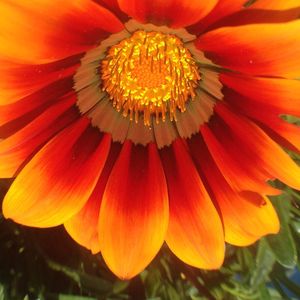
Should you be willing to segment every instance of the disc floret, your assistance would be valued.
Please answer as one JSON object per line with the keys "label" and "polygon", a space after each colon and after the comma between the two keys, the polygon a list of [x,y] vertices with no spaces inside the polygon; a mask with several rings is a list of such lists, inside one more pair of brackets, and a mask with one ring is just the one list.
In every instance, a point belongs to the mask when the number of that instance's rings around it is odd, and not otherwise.
{"label": "disc floret", "polygon": [[126,117],[129,116],[131,120],[138,122],[140,116],[142,113],[145,126],[150,126],[153,114],[157,123],[161,120],[164,121],[168,114],[171,121],[176,120],[176,111],[184,112],[186,109],[186,102],[195,96],[195,89],[200,78],[196,63],[190,52],[179,38],[174,35],[157,32],[136,31],[128,38],[113,46],[109,49],[106,57],[101,63],[101,77],[103,84],[103,88],[109,95],[114,107]]}

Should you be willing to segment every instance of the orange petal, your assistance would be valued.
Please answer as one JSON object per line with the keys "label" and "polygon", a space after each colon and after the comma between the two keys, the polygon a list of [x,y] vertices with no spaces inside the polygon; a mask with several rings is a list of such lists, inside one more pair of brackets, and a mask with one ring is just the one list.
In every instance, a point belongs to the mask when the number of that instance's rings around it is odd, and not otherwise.
{"label": "orange petal", "polygon": [[[35,115],[41,114],[41,112],[55,103],[64,95],[68,94],[72,91],[73,83],[73,77],[67,77],[62,79],[58,80],[23,98],[16,102],[5,105],[0,105],[0,126],[4,126],[3,125],[19,118],[24,118],[28,114],[32,113]],[[38,110],[38,114],[34,114],[34,110]]]}
{"label": "orange petal", "polygon": [[191,25],[188,29],[191,33],[198,35],[203,32],[207,30],[211,25],[215,23],[219,20],[237,11],[244,9],[245,0],[236,0],[232,1],[224,0],[219,0],[217,4],[214,8],[208,15],[195,24]]}
{"label": "orange petal", "polygon": [[92,0],[95,2],[108,9],[114,13],[117,16],[124,22],[126,22],[129,18],[129,16],[124,13],[120,8],[118,2],[118,0]]}
{"label": "orange petal", "polygon": [[6,218],[10,218],[19,223],[25,225],[37,227],[49,227],[58,225],[63,223],[80,210],[88,199],[94,188],[100,175],[108,153],[110,145],[110,137],[107,135],[101,136],[97,130],[89,127],[89,120],[83,117],[75,124],[67,128],[54,138],[40,150],[24,168],[17,177],[11,186],[3,201],[3,213]]}
{"label": "orange petal", "polygon": [[126,141],[110,175],[103,197],[100,212],[99,232],[102,255],[109,268],[119,277],[125,279],[131,278],[143,270],[151,261],[159,250],[164,240],[168,222],[168,194],[165,179],[158,152],[154,144],[150,144],[146,147],[140,146],[134,146],[131,142]]}
{"label": "orange petal", "polygon": [[46,86],[48,86],[53,82],[73,75],[78,67],[80,62],[81,55],[75,55],[66,59],[65,59],[46,64],[30,65],[21,64],[8,61],[4,61],[0,59],[0,105],[6,105],[17,101],[27,96],[32,94]]}
{"label": "orange petal", "polygon": [[261,9],[280,10],[285,10],[294,8],[300,6],[299,0],[258,0],[260,1],[256,1],[251,5],[251,9]]}
{"label": "orange petal", "polygon": [[206,52],[208,57],[213,60],[213,62],[230,69],[253,75],[276,76],[295,78],[300,76],[300,57],[298,54],[300,51],[300,39],[296,38],[300,30],[300,20],[289,22],[290,23],[249,25],[234,27],[226,27],[217,29],[204,34],[197,39],[196,45],[199,50]]}
{"label": "orange petal", "polygon": [[[224,221],[225,233],[225,241],[233,245],[240,246],[246,246],[255,242],[263,236],[270,234],[277,234],[280,228],[279,220],[276,212],[272,204],[268,198],[255,193],[249,192],[238,194],[232,190],[228,190],[228,193],[224,192],[222,195],[218,195],[218,201]],[[261,200],[263,203],[260,207],[252,203],[253,199],[250,198],[257,198],[253,201]]]}
{"label": "orange petal", "polygon": [[213,25],[209,30],[216,28],[230,26],[238,26],[250,24],[259,24],[276,23],[280,23],[292,21],[298,18],[300,14],[300,6],[298,7],[285,10],[281,10],[251,9],[252,8],[242,10],[235,13],[221,20]]}
{"label": "orange petal", "polygon": [[245,7],[246,0],[236,0],[232,1],[224,0],[219,0],[218,4],[215,7],[208,15],[197,23],[188,27],[189,32],[198,35],[206,31],[225,26],[233,26],[246,24],[265,23],[277,23],[290,21],[296,19],[299,15],[300,10],[299,0],[293,0],[289,1],[285,0],[259,0],[249,6]]}
{"label": "orange petal", "polygon": [[173,253],[186,263],[196,267],[208,269],[215,269],[220,267],[223,263],[225,247],[224,242],[224,234],[220,218],[202,182],[182,140],[176,140],[171,147],[166,147],[161,150],[163,163],[168,185],[170,208],[170,218],[166,241]]}
{"label": "orange petal", "polygon": [[220,77],[221,82],[228,87],[236,91],[241,95],[244,96],[243,101],[240,100],[238,95],[231,93],[225,99],[248,110],[259,111],[265,114],[266,110],[270,114],[278,115],[281,114],[290,114],[300,116],[300,80],[292,80],[277,78],[265,78],[248,76],[221,74]]}
{"label": "orange petal", "polygon": [[55,0],[37,0],[27,1],[9,0],[0,2],[0,25],[1,29],[0,44],[0,56],[7,59],[11,58],[15,60],[26,62],[48,62],[82,52],[97,44],[109,33],[117,32],[123,29],[122,23],[110,12],[106,9],[89,0],[67,0],[63,1]]}
{"label": "orange petal", "polygon": [[154,0],[150,1],[146,0],[118,0],[121,9],[130,16],[143,23],[153,23],[159,25],[164,25],[176,28],[188,26],[198,21],[210,12],[216,4],[218,0],[208,0],[204,1],[190,0]]}
{"label": "orange petal", "polygon": [[[270,137],[278,143],[284,147],[285,147],[293,151],[300,153],[300,126],[298,125],[291,124],[278,118],[272,118],[268,117],[263,120],[259,120],[262,124],[264,126],[261,126]],[[257,117],[253,117],[254,119]]]}
{"label": "orange petal", "polygon": [[[200,130],[202,135],[209,150],[216,164],[227,181],[235,191],[249,190],[268,195],[278,195],[280,192],[266,183],[269,178],[260,168],[252,167],[254,164],[245,164],[245,159],[243,155],[239,155],[234,152],[235,148],[229,148],[226,143],[228,143],[224,134],[224,129],[215,117],[210,123],[210,129],[207,125],[203,125]],[[197,140],[196,136],[191,141]],[[221,140],[224,136],[225,141]]]}
{"label": "orange petal", "polygon": [[216,166],[202,138],[198,135],[189,142],[191,152],[198,169],[202,176],[207,182],[210,188],[210,193],[216,204],[221,214],[225,233],[225,240],[229,243],[240,246],[245,246],[254,242],[262,236],[272,233],[277,233],[279,229],[279,221],[275,211],[270,202],[267,198],[253,192],[244,192],[238,193],[232,189]]}
{"label": "orange petal", "polygon": [[[291,91],[288,84],[279,88],[274,84],[272,90],[272,85],[259,84],[259,80],[257,85],[251,85],[253,77],[249,82],[250,87],[257,91],[257,96],[250,94],[251,99],[241,94],[229,89],[223,89],[224,99],[226,101],[241,113],[257,121],[260,127],[264,129],[274,140],[283,146],[295,151],[300,151],[300,127],[292,124],[290,124],[280,118],[283,113],[296,115],[300,116],[300,102],[297,96],[297,91],[296,84],[292,90],[296,93],[291,93]],[[243,94],[247,94],[247,88],[243,88],[242,85],[247,83],[242,81],[238,77],[234,77],[230,80],[236,80],[237,86],[240,82],[240,89]],[[287,82],[290,80],[277,79],[278,82]],[[286,90],[286,95],[283,91]]]}
{"label": "orange petal", "polygon": [[76,214],[64,224],[66,230],[76,242],[92,251],[92,253],[98,253],[101,249],[98,232],[98,227],[100,208],[105,187],[107,183],[108,178],[110,174],[114,164],[120,151],[120,144],[116,143],[113,143],[108,156],[104,167],[100,177],[94,190],[89,199],[83,208]]}
{"label": "orange petal", "polygon": [[80,117],[78,111],[75,107],[71,107],[77,99],[74,97],[61,98],[59,102],[51,107],[26,126],[16,133],[1,141],[0,142],[0,177],[5,178],[13,177],[24,162],[42,145],[46,142],[54,135],[65,127],[77,118]]}
{"label": "orange petal", "polygon": [[74,240],[79,244],[91,250],[93,254],[97,253],[101,251],[99,240],[97,227],[100,208],[101,200],[97,194],[99,188],[96,186],[91,196],[82,209],[64,224],[65,229]]}
{"label": "orange petal", "polygon": [[[277,178],[287,184],[296,189],[300,189],[300,167],[290,158],[288,154],[281,149],[268,135],[250,120],[234,113],[226,104],[217,104],[215,108],[216,113],[224,120],[230,130],[229,135],[230,133],[231,140],[227,142],[227,147],[236,147],[237,144],[239,152],[243,154],[255,167],[263,170],[271,176],[271,178]],[[230,142],[233,145],[229,146]]]}

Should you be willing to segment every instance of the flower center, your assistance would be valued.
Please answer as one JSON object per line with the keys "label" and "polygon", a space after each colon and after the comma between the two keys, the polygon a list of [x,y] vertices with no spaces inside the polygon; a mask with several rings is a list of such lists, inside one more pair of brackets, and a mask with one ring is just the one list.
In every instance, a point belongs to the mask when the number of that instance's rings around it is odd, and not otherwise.
{"label": "flower center", "polygon": [[140,30],[133,33],[132,36],[123,40],[109,49],[106,57],[101,63],[101,76],[103,89],[109,94],[114,106],[117,111],[122,112],[123,116],[130,116],[130,120],[138,121],[141,114],[143,115],[144,124],[150,127],[153,114],[157,124],[161,118],[164,122],[168,114],[171,121],[176,120],[176,111],[184,112],[186,103],[190,98],[194,98],[197,85],[200,78],[196,63],[190,52],[179,38],[171,34],[165,34],[158,32],[148,32]]}

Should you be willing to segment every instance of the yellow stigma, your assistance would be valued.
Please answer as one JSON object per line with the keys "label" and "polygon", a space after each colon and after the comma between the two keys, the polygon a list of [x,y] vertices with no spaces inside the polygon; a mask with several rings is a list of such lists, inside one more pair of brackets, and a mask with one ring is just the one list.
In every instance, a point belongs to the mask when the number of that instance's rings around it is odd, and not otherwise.
{"label": "yellow stigma", "polygon": [[101,76],[103,84],[103,89],[109,94],[114,106],[118,112],[122,111],[125,117],[129,115],[131,120],[138,122],[139,115],[143,113],[144,124],[150,127],[152,114],[158,124],[160,118],[164,121],[168,113],[171,121],[176,120],[176,109],[184,113],[186,102],[195,96],[195,89],[200,78],[196,64],[189,50],[185,47],[181,40],[174,35],[155,32],[136,31],[132,36],[111,47],[108,51],[106,58],[101,62]]}

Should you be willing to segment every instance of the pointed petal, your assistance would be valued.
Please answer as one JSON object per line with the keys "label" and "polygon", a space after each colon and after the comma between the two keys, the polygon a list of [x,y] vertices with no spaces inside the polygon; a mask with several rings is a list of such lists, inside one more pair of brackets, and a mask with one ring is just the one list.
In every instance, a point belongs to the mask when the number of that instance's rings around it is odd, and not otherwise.
{"label": "pointed petal", "polygon": [[[270,118],[270,117],[263,120],[257,118],[260,122],[260,127],[275,141],[282,146],[296,152],[300,153],[300,126],[298,125],[289,123],[278,118]],[[256,119],[255,115],[253,118]]]}
{"label": "pointed petal", "polygon": [[214,8],[215,9],[211,10],[209,14],[198,22],[188,27],[189,32],[190,32],[194,34],[199,35],[211,27],[211,25],[215,23],[221,19],[237,11],[244,9],[245,0],[236,0],[232,1],[224,0],[219,0],[217,4]]}
{"label": "pointed petal", "polygon": [[[217,29],[204,34],[197,39],[196,44],[198,49],[207,53],[208,58],[212,59],[213,62],[230,69],[252,75],[275,76],[280,76],[290,78],[295,78],[300,77],[300,58],[298,54],[300,50],[300,39],[296,38],[300,29],[300,20],[291,22],[276,24],[267,24],[249,25],[234,27],[226,27]],[[278,39],[279,35],[282,38]]]}
{"label": "pointed petal", "polygon": [[[2,33],[0,37],[0,55],[4,58],[17,60],[27,62],[43,62],[52,61],[84,51],[95,45],[110,33],[114,33],[123,29],[122,23],[110,12],[106,9],[89,0],[66,0],[62,2],[58,0],[46,0],[42,2],[38,0],[26,1],[9,0],[0,2],[0,25]],[[23,48],[20,52],[20,44]]]}
{"label": "pointed petal", "polygon": [[194,34],[199,35],[204,32],[217,28],[227,26],[233,26],[253,23],[274,23],[285,22],[296,19],[299,15],[299,0],[262,0],[256,1],[248,7],[244,5],[248,2],[244,0],[236,0],[232,1],[224,0],[219,0],[218,3],[212,11],[204,18],[197,23],[188,27],[188,31]]}
{"label": "pointed petal", "polygon": [[[241,95],[235,95],[231,93],[226,99],[228,101],[235,102],[235,103],[239,102],[239,107],[243,106],[249,110],[258,110],[264,112],[268,111],[268,114],[278,115],[283,114],[291,114],[300,117],[300,80],[293,80],[278,78],[267,78],[248,76],[221,74],[220,79],[223,84],[239,93]],[[237,97],[244,96],[242,101]]]}
{"label": "pointed petal", "polygon": [[170,209],[170,218],[166,241],[173,253],[186,263],[196,267],[208,269],[215,269],[220,267],[223,261],[225,248],[223,228],[218,214],[203,184],[182,140],[177,139],[171,147],[166,147],[161,150],[163,164],[168,184]]}
{"label": "pointed petal", "polygon": [[225,237],[226,242],[239,246],[245,246],[254,242],[262,236],[272,233],[277,233],[279,229],[279,222],[276,213],[269,200],[265,197],[253,192],[239,192],[234,191],[219,171],[210,154],[203,139],[199,135],[192,138],[189,142],[190,149],[198,170],[203,178],[209,186],[209,190],[210,194],[221,214],[224,227]]}
{"label": "pointed petal", "polygon": [[92,0],[95,2],[108,9],[114,13],[119,19],[123,21],[123,23],[127,21],[129,18],[129,16],[124,13],[120,8],[118,2],[118,0]]}
{"label": "pointed petal", "polygon": [[92,194],[87,201],[82,209],[67,221],[64,226],[69,235],[79,244],[91,250],[93,254],[97,253],[101,251],[99,240],[97,227],[100,208],[101,200],[98,196],[98,191],[99,187],[97,185]]}
{"label": "pointed petal", "polygon": [[168,222],[168,199],[167,188],[163,171],[157,149],[154,144],[150,144],[146,147],[140,146],[133,146],[131,142],[126,141],[109,178],[102,201],[100,212],[99,234],[102,254],[104,259],[111,271],[121,278],[126,279],[131,278],[140,272],[147,266],[157,253],[163,243]]}
{"label": "pointed petal", "polygon": [[106,135],[102,137],[97,130],[89,127],[89,120],[83,117],[75,124],[67,128],[54,138],[40,150],[24,168],[16,178],[5,197],[3,203],[3,213],[6,218],[10,218],[21,224],[36,227],[49,227],[58,225],[63,223],[82,208],[93,190],[104,165],[110,146],[110,137]]}
{"label": "pointed petal", "polygon": [[77,119],[79,116],[77,109],[73,107],[74,101],[74,97],[67,97],[62,99],[56,104],[51,107],[22,129],[4,140],[0,141],[0,177],[5,178],[13,177],[25,161],[38,149],[57,133]]}
{"label": "pointed petal", "polygon": [[[230,138],[226,141],[227,147],[235,147],[235,145],[239,145],[238,149],[249,162],[250,163],[267,174],[272,178],[276,178],[296,189],[300,189],[300,167],[290,158],[288,154],[281,149],[268,135],[250,120],[242,116],[238,115],[227,105],[219,103],[215,108],[216,113],[224,120],[226,125],[229,129]],[[226,134],[224,130],[223,137],[219,137],[224,139]],[[230,146],[228,144],[230,143],[234,143]],[[244,165],[247,165],[246,160]]]}
{"label": "pointed petal", "polygon": [[[244,156],[239,153],[239,151],[234,151],[236,148],[228,148],[227,144],[228,142],[224,136],[222,124],[220,124],[216,118],[213,118],[210,123],[210,127],[203,125],[200,130],[207,146],[215,162],[223,176],[224,176],[234,190],[238,191],[249,190],[268,195],[277,195],[281,192],[267,184],[266,180],[270,179],[260,168],[252,167],[254,164],[246,164],[244,160]],[[224,137],[224,142],[221,138]]]}
{"label": "pointed petal", "polygon": [[82,55],[75,55],[65,59],[46,64],[21,64],[0,59],[0,105],[7,105],[15,102],[32,94],[56,81],[73,75],[80,64],[80,59]]}
{"label": "pointed petal", "polygon": [[223,89],[224,99],[228,103],[241,113],[257,121],[260,127],[264,129],[274,140],[283,146],[289,148],[294,151],[300,151],[300,127],[286,122],[280,118],[281,115],[288,114],[300,116],[300,100],[298,96],[300,92],[300,82],[296,80],[261,78],[257,78],[242,76],[232,76],[222,75],[222,83],[233,89]]}
{"label": "pointed petal", "polygon": [[218,22],[213,24],[210,28],[210,30],[217,28],[231,26],[237,26],[253,24],[263,24],[278,23],[282,23],[292,21],[298,19],[300,12],[300,6],[284,10],[266,9],[252,9],[252,5],[250,8],[239,11],[222,19]]}
{"label": "pointed petal", "polygon": [[56,81],[38,90],[32,94],[26,96],[18,101],[5,105],[0,106],[0,126],[2,126],[17,119],[23,118],[27,115],[31,115],[35,116],[39,114],[43,111],[48,108],[59,100],[62,96],[67,94],[72,91],[73,83],[73,77],[68,77]]}
{"label": "pointed petal", "polygon": [[89,249],[94,253],[101,251],[101,247],[98,232],[98,228],[99,216],[103,193],[107,183],[110,174],[114,164],[120,152],[121,148],[121,144],[113,143],[111,146],[110,152],[108,156],[104,167],[100,177],[94,190],[89,199],[83,208],[76,214],[72,217],[64,224],[65,228],[70,235],[76,242],[85,247]]}
{"label": "pointed petal", "polygon": [[279,10],[285,10],[295,8],[300,6],[300,4],[298,0],[258,0],[260,1],[256,1],[251,5],[251,9],[260,9]]}
{"label": "pointed petal", "polygon": [[130,16],[143,23],[153,23],[159,25],[164,25],[176,28],[188,26],[196,22],[210,12],[216,4],[218,0],[195,1],[197,0],[166,0],[162,1],[158,0],[153,0],[149,2],[148,0],[118,0],[121,9]]}

